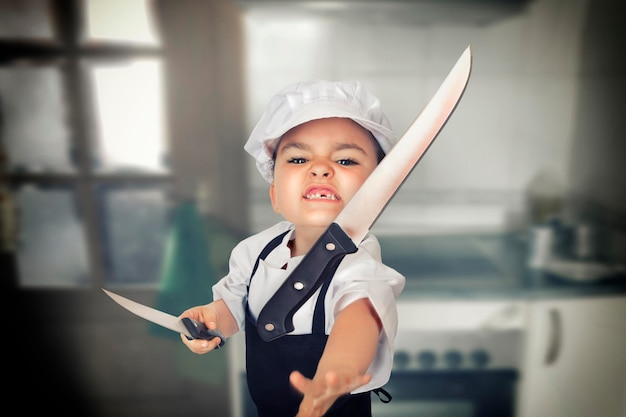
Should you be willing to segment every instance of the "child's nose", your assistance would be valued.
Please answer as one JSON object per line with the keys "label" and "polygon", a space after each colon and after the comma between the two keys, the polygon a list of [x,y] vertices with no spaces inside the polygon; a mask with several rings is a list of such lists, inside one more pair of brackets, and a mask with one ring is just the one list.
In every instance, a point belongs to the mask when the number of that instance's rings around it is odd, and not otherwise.
{"label": "child's nose", "polygon": [[317,177],[330,177],[332,174],[332,170],[329,164],[321,161],[317,161],[312,164],[311,172],[312,176]]}

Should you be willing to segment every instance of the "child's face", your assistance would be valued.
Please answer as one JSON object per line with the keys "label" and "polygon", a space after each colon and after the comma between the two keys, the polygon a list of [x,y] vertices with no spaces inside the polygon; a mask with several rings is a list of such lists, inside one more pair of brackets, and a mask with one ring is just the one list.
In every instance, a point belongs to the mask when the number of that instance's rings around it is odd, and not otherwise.
{"label": "child's face", "polygon": [[270,197],[274,211],[299,227],[328,227],[374,169],[378,162],[374,140],[369,131],[350,119],[344,118],[328,118],[307,122],[292,129],[283,136],[277,148],[274,172],[274,180],[270,187]]}

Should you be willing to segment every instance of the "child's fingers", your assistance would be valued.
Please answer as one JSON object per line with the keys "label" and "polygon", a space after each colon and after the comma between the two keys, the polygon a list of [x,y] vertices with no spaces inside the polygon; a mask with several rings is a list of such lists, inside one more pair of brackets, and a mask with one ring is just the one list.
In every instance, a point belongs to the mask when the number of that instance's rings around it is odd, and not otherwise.
{"label": "child's fingers", "polygon": [[181,339],[186,346],[193,352],[199,354],[204,354],[209,352],[213,350],[218,346],[221,341],[219,337],[216,337],[211,340],[197,339],[188,340],[182,333],[181,335]]}
{"label": "child's fingers", "polygon": [[311,380],[307,378],[298,371],[293,371],[289,377],[291,383],[296,389],[302,393],[304,393],[311,384]]}

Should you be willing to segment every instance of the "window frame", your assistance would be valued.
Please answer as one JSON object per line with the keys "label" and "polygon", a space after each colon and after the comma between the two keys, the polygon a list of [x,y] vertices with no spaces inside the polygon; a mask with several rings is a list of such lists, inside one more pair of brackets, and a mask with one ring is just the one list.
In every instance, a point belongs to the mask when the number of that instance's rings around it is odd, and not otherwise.
{"label": "window frame", "polygon": [[[133,185],[162,185],[171,186],[173,179],[173,171],[162,173],[98,173],[92,166],[93,146],[96,142],[90,135],[93,130],[93,117],[90,113],[94,107],[93,94],[83,61],[96,59],[100,62],[115,61],[139,58],[155,58],[165,65],[166,59],[163,46],[142,46],[131,43],[125,44],[118,42],[83,43],[84,21],[83,0],[49,0],[48,5],[54,37],[51,41],[0,38],[0,66],[11,67],[17,63],[26,62],[30,65],[58,64],[62,79],[62,87],[67,105],[68,121],[72,133],[70,143],[74,151],[72,157],[75,164],[76,173],[24,172],[5,172],[11,190],[26,184],[66,186],[73,189],[76,207],[82,218],[84,236],[88,246],[87,253],[89,280],[86,287],[90,289],[107,286],[106,251],[106,241],[101,223],[102,213],[98,203],[98,189],[102,186],[110,187]],[[20,286],[19,270],[16,266],[16,286]],[[154,288],[159,284],[155,276]],[[85,288],[77,285],[76,289]]]}

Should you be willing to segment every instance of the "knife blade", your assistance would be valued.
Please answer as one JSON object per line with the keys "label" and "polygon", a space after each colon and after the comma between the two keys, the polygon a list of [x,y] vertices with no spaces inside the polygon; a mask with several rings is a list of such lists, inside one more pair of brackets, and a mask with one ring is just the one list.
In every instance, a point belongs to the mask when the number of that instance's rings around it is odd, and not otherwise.
{"label": "knife blade", "polygon": [[321,285],[331,269],[337,266],[346,254],[354,253],[373,225],[407,177],[428,149],[456,107],[467,85],[471,69],[471,48],[468,46],[433,96],[396,144],[382,160],[339,214],[263,308],[258,316],[256,326],[260,337],[265,341],[271,341],[294,330],[292,318],[294,314]]}
{"label": "knife blade", "polygon": [[216,337],[220,337],[220,342],[216,349],[220,348],[225,344],[226,338],[218,331],[209,329],[202,323],[190,318],[180,318],[139,303],[107,290],[103,288],[102,290],[112,299],[121,306],[132,313],[147,320],[166,328],[182,334],[189,339],[203,339],[210,340]]}

